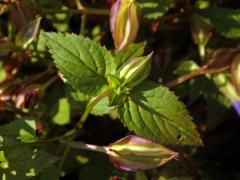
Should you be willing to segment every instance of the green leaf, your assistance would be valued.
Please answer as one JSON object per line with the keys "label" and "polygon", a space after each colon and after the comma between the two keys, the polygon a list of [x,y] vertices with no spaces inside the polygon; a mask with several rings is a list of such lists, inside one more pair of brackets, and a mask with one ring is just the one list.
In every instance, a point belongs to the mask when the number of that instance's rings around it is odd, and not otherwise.
{"label": "green leaf", "polygon": [[105,90],[107,86],[106,76],[109,74],[114,74],[116,67],[114,63],[114,60],[110,52],[105,48],[87,38],[71,34],[51,33],[44,33],[48,46],[57,66],[60,71],[71,85],[75,88],[79,90],[86,95],[96,96]]}
{"label": "green leaf", "polygon": [[152,19],[154,20],[159,18],[163,16],[166,11],[172,6],[175,1],[176,0],[147,0],[149,1],[143,0],[138,0],[136,1],[140,3],[139,4],[142,10],[143,17],[148,19]]}
{"label": "green leaf", "polygon": [[57,180],[59,179],[59,175],[60,173],[58,168],[54,166],[52,166],[48,168],[35,179],[38,180]]}
{"label": "green leaf", "polygon": [[213,26],[223,35],[228,38],[240,38],[240,11],[238,10],[229,9],[219,8],[210,8],[206,9],[198,10],[199,15],[200,15],[208,19]]}
{"label": "green leaf", "polygon": [[94,106],[95,107],[91,110],[91,114],[95,115],[96,116],[102,116],[106,114],[109,114],[113,109],[114,111],[114,107],[113,106],[109,106],[109,101],[108,97],[106,97],[104,98]]}
{"label": "green leaf", "polygon": [[[67,85],[65,91],[68,98],[69,104],[70,102],[71,110],[74,110],[78,112],[82,111],[86,108],[87,102],[91,100],[91,97],[85,95],[77,90],[74,89]],[[95,105],[91,111],[91,114],[97,116],[102,116],[110,113],[114,108],[115,107],[109,107],[109,102],[108,97],[105,97],[99,102]]]}
{"label": "green leaf", "polygon": [[30,177],[36,176],[54,163],[59,159],[55,156],[51,155],[40,149],[32,146],[31,143],[36,142],[35,129],[36,129],[35,125],[35,121],[29,120],[20,119],[6,125],[0,126],[0,177],[6,177],[7,180],[9,179],[13,180],[18,179],[27,179]]}
{"label": "green leaf", "polygon": [[146,43],[144,42],[142,43],[136,44],[132,44],[126,49],[121,49],[117,54],[115,57],[115,61],[117,68],[118,69],[127,62],[132,59],[136,57],[139,57],[143,55],[145,49]]}
{"label": "green leaf", "polygon": [[202,142],[197,131],[196,132],[195,126],[192,122],[190,117],[185,108],[184,104],[181,103],[174,94],[171,93],[168,89],[158,85],[152,82],[146,81],[133,90],[135,91],[133,92],[123,106],[119,108],[119,114],[122,121],[129,129],[134,131],[138,135],[162,144],[190,145],[202,145]]}
{"label": "green leaf", "polygon": [[4,68],[4,64],[2,60],[0,62],[0,82],[3,82],[7,77],[7,73],[5,69]]}
{"label": "green leaf", "polygon": [[59,98],[58,104],[58,108],[57,112],[53,118],[53,122],[58,125],[65,125],[69,123],[70,123],[70,105],[67,98],[61,98],[60,100]]}
{"label": "green leaf", "polygon": [[23,142],[34,142],[36,139],[35,132],[36,128],[35,121],[34,121],[30,119],[22,120],[24,119],[20,119],[18,120],[17,120],[12,123],[2,126],[0,126],[0,136],[5,137],[16,139],[17,139]]}
{"label": "green leaf", "polygon": [[54,156],[39,150],[28,147],[25,146],[27,145],[22,144],[22,146],[17,148],[10,148],[3,150],[4,154],[7,161],[7,167],[5,168],[1,168],[0,166],[0,176],[5,173],[7,177],[16,176],[17,178],[21,177],[25,177],[24,180],[28,177],[32,177],[37,175],[43,171],[58,160],[57,157]]}
{"label": "green leaf", "polygon": [[110,179],[110,177],[115,169],[108,160],[107,156],[105,156],[102,154],[90,152],[85,153],[88,155],[89,160],[87,164],[86,164],[80,169],[79,174],[79,179],[96,180],[96,179],[101,180],[105,180]]}
{"label": "green leaf", "polygon": [[178,76],[186,74],[198,69],[199,69],[199,67],[197,63],[191,60],[187,60],[185,61],[184,61],[180,63],[179,64],[177,68],[174,72],[174,73],[178,75]]}
{"label": "green leaf", "polygon": [[79,113],[80,112],[84,110],[86,106],[88,101],[90,101],[91,97],[85,95],[78,90],[73,89],[71,86],[65,86],[65,92],[71,107],[71,110],[76,111]]}

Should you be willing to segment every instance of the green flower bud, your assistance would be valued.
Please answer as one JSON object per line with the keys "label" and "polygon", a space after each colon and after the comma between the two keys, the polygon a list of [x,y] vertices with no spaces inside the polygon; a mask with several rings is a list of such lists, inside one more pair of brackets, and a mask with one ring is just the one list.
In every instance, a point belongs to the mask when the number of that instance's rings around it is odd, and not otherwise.
{"label": "green flower bud", "polygon": [[165,147],[140,137],[130,135],[117,141],[113,143],[108,146],[108,151],[109,159],[113,164],[114,165],[120,169],[128,171],[132,171],[143,170],[154,168],[160,166],[164,164],[172,159],[176,159],[178,157],[178,153],[175,152]]}
{"label": "green flower bud", "polygon": [[209,40],[212,35],[212,28],[201,16],[195,15],[194,15],[192,19],[191,29],[192,33],[193,42],[197,45],[199,49],[199,53],[202,59],[203,58],[204,58],[206,53],[205,52],[205,48]]}
{"label": "green flower bud", "polygon": [[148,77],[149,74],[151,69],[151,61],[152,53],[147,56],[135,58],[131,60],[126,64],[124,65],[120,71],[119,76],[122,81],[124,86],[126,86],[130,88],[132,88],[139,84]]}
{"label": "green flower bud", "polygon": [[16,39],[15,41],[17,46],[22,47],[24,49],[26,49],[32,42],[37,36],[39,31],[39,29],[41,18],[37,18],[37,19],[29,23],[24,27],[22,28],[18,34],[17,33]]}
{"label": "green flower bud", "polygon": [[231,79],[234,86],[239,96],[240,96],[240,53],[239,53],[234,57],[231,67]]}
{"label": "green flower bud", "polygon": [[218,87],[221,92],[229,99],[233,102],[235,102],[240,103],[240,97],[237,92],[235,88],[228,78],[226,74],[222,73],[218,73],[213,75],[213,79],[215,83]]}
{"label": "green flower bud", "polygon": [[121,49],[126,47],[133,42],[136,38],[138,32],[139,26],[139,8],[136,3],[135,0],[117,0],[113,5],[111,9],[110,16],[110,27],[114,41],[115,47],[117,52]]}

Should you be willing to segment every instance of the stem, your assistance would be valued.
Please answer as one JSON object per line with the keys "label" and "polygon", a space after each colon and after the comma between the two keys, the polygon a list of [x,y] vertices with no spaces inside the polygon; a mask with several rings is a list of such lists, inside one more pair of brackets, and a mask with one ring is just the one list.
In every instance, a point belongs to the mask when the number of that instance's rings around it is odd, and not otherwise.
{"label": "stem", "polygon": [[86,25],[87,15],[85,14],[81,16],[81,22],[80,29],[80,33],[81,35],[85,35],[85,29]]}
{"label": "stem", "polygon": [[78,13],[82,14],[97,15],[101,15],[108,16],[109,14],[109,10],[107,9],[103,9],[87,8],[83,9],[85,10],[71,9],[65,9],[67,10],[61,9],[52,9],[45,8],[41,9],[38,9],[39,13],[43,14],[41,15],[52,14],[60,13],[73,14],[80,14]]}
{"label": "stem", "polygon": [[200,75],[207,74],[211,74],[227,70],[230,67],[225,67],[217,69],[205,69],[208,67],[201,67],[201,68],[191,72],[187,74],[185,74],[181,76],[176,79],[165,84],[166,87],[171,87],[182,83],[190,79]]}
{"label": "stem", "polygon": [[108,91],[103,92],[101,95],[100,95],[90,100],[90,102],[88,103],[84,112],[76,126],[77,128],[81,128],[84,123],[86,120],[89,114],[95,105],[101,100],[108,95]]}
{"label": "stem", "polygon": [[106,153],[106,151],[104,147],[98,147],[94,145],[85,145],[82,143],[76,145],[74,142],[64,141],[60,139],[67,138],[67,137],[71,140],[74,138],[73,135],[77,134],[77,131],[82,128],[83,125],[92,109],[98,102],[108,95],[108,92],[106,91],[101,94],[101,95],[94,98],[88,103],[84,112],[79,121],[76,125],[75,128],[67,132],[62,136],[61,135],[58,139],[65,144],[66,144],[70,147],[65,148],[62,158],[59,165],[59,169],[60,171],[62,167],[71,147],[80,148],[81,146],[81,149],[96,151],[104,153]]}
{"label": "stem", "polygon": [[88,150],[102,153],[107,154],[108,154],[109,151],[107,147],[105,146],[99,146],[91,144],[86,144],[82,142],[65,141],[64,141],[63,140],[60,142],[68,147],[80,149],[84,150]]}
{"label": "stem", "polygon": [[62,168],[67,157],[69,153],[70,149],[71,148],[67,147],[64,149],[63,155],[62,153],[62,157],[58,166],[59,171],[61,171]]}
{"label": "stem", "polygon": [[[84,35],[85,33],[85,29],[87,17],[88,16],[84,13],[83,15],[82,13],[81,20],[80,31],[79,31],[81,35]],[[86,8],[82,5],[81,0],[75,0],[76,5],[78,10],[83,12],[86,11]]]}
{"label": "stem", "polygon": [[6,103],[4,107],[7,111],[14,112],[17,114],[18,114],[24,117],[25,116],[30,116],[30,114],[23,111],[17,108],[12,104],[10,103]]}
{"label": "stem", "polygon": [[[24,146],[28,146],[26,147],[31,146],[29,147],[34,146],[40,146],[45,145],[51,143],[53,143],[58,141],[60,140],[56,138],[56,139],[45,140],[41,140],[33,142],[24,143]],[[19,147],[22,147],[23,145],[22,141],[21,143],[18,143],[6,145],[6,146],[8,149],[12,148],[16,148],[15,149]]]}
{"label": "stem", "polygon": [[202,61],[205,57],[206,52],[205,50],[205,48],[206,50],[205,45],[199,45],[198,48],[199,50],[199,54]]}
{"label": "stem", "polygon": [[42,72],[37,74],[37,75],[34,76],[27,80],[27,81],[29,84],[34,82],[35,81],[36,81],[50,74],[55,72],[56,71],[52,68],[54,67],[49,67],[49,68]]}
{"label": "stem", "polygon": [[77,6],[78,9],[80,10],[84,10],[86,8],[82,5],[81,0],[75,0],[75,2]]}
{"label": "stem", "polygon": [[104,153],[106,153],[106,151],[104,147],[100,147],[93,145],[86,145],[82,143],[77,143],[68,141],[60,140],[67,137],[71,140],[75,137],[74,136],[77,132],[81,128],[83,124],[87,118],[93,107],[102,99],[107,96],[108,92],[106,91],[101,94],[101,95],[94,98],[88,103],[84,112],[79,121],[75,127],[75,128],[69,131],[62,136],[56,139],[58,139],[64,144],[68,145],[69,146],[65,148],[61,159],[58,167],[59,169],[60,170],[61,170],[64,164],[64,162],[68,155],[70,150],[70,147],[74,147],[82,149],[96,151]]}
{"label": "stem", "polygon": [[59,78],[56,74],[55,76],[54,76],[45,83],[43,84],[41,88],[45,91],[47,88]]}

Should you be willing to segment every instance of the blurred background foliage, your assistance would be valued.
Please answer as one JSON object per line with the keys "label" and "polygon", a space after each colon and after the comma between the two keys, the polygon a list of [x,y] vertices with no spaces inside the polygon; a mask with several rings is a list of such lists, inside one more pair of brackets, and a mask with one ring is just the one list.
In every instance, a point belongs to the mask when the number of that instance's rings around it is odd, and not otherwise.
{"label": "blurred background foliage", "polygon": [[[130,173],[119,171],[110,164],[106,156],[97,153],[73,150],[59,163],[58,157],[63,157],[63,150],[53,145],[45,147],[41,150],[42,160],[32,163],[42,174],[31,178],[31,170],[29,179],[59,179],[55,176],[62,167],[61,179],[85,179],[90,180],[113,179],[130,179],[143,180],[147,179],[170,180],[191,180],[195,179],[212,180],[240,180],[240,157],[239,153],[240,121],[239,114],[232,106],[233,100],[226,91],[222,90],[218,83],[219,77],[214,78],[219,70],[223,72],[224,68],[229,66],[232,57],[232,53],[236,53],[239,47],[240,31],[240,4],[238,0],[137,0],[141,8],[141,24],[136,42],[138,43],[146,41],[146,52],[154,51],[152,71],[150,79],[164,85],[168,85],[187,106],[202,136],[205,146],[200,148],[186,147],[173,147],[180,152],[189,152],[180,162],[173,161],[159,168],[144,172]],[[89,98],[65,84],[58,74],[51,57],[47,50],[42,33],[47,31],[64,32],[83,34],[112,50],[114,46],[109,27],[109,9],[115,0],[83,0],[79,1],[71,0],[0,0],[0,92],[0,124],[4,125],[19,119],[19,115],[26,114],[31,114],[37,122],[36,126],[37,136],[46,138],[57,137],[73,127],[80,117]],[[117,120],[115,111],[111,108],[105,108],[107,102],[101,101],[92,111],[81,132],[78,139],[85,142],[100,145],[106,145],[128,134],[128,130]],[[173,80],[206,66],[209,55],[219,49],[227,48],[225,52],[216,55],[217,61],[222,58],[225,65],[213,64],[208,64],[207,68],[182,83],[174,83]],[[13,161],[13,166],[25,172],[24,165],[17,164],[21,160],[16,157]],[[21,155],[24,152],[34,152],[31,148],[23,149],[19,148],[18,152],[13,152]],[[0,155],[0,174],[4,168],[4,155]],[[225,70],[223,76],[229,79],[229,71]],[[14,179],[10,175],[8,179]],[[210,75],[214,71],[215,75]]]}

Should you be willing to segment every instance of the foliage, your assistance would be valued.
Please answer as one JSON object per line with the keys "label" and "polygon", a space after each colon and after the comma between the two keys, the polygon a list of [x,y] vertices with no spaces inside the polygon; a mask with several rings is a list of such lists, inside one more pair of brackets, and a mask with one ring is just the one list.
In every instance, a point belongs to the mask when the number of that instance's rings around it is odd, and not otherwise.
{"label": "foliage", "polygon": [[156,179],[162,180],[181,179],[201,179],[206,180],[239,179],[236,165],[240,159],[238,152],[240,101],[239,87],[240,77],[239,45],[240,29],[240,6],[237,0],[224,0],[220,1],[200,0],[195,1],[183,0],[63,0],[39,0],[2,0],[0,4],[0,164],[0,177],[4,180],[27,179],[40,180],[71,179],[103,179],[118,180],[133,179],[137,180]]}

